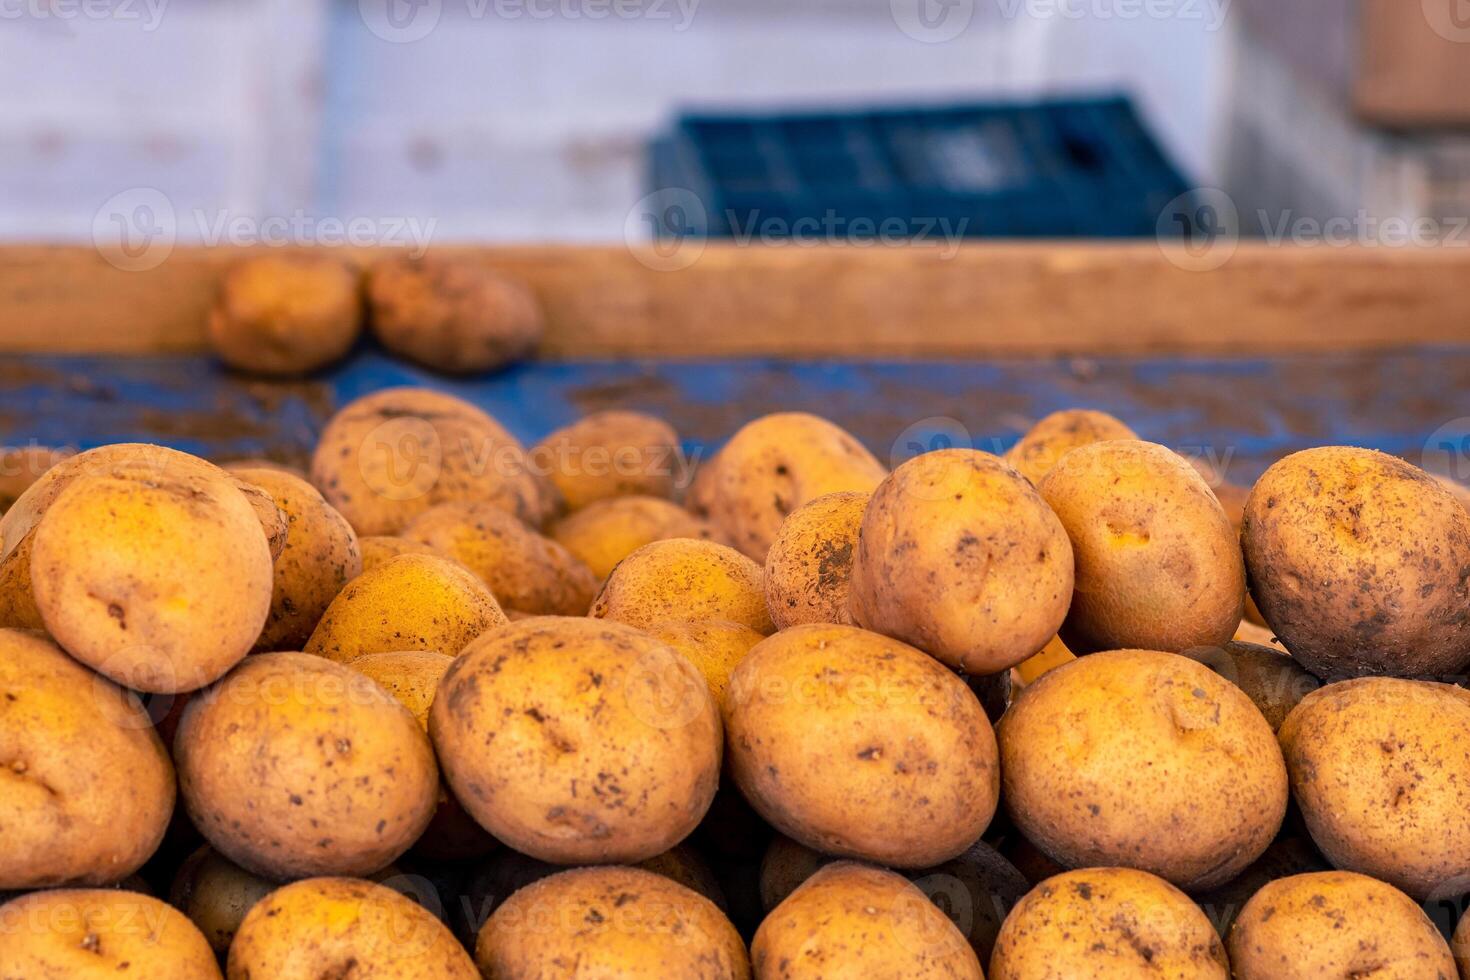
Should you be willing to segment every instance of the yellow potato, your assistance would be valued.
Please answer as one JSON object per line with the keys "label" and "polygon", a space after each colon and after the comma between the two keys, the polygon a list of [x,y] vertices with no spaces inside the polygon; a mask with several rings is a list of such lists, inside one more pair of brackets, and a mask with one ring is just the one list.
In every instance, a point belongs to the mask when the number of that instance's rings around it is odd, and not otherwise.
{"label": "yellow potato", "polygon": [[1462,980],[1470,979],[1470,912],[1467,912],[1460,920],[1451,940],[1452,951],[1458,965]]}
{"label": "yellow potato", "polygon": [[724,712],[731,776],[757,811],[783,834],[823,852],[904,867],[927,867],[957,856],[979,838],[996,810],[999,788],[996,741],[982,706],[959,678],[924,653],[900,642],[852,627],[815,624],[785,630],[757,645],[733,672]]}
{"label": "yellow potato", "polygon": [[763,635],[746,626],[724,620],[669,620],[647,626],[646,632],[668,644],[694,664],[703,676],[717,704],[723,705],[733,671],[755,645],[765,639]]}
{"label": "yellow potato", "polygon": [[561,545],[536,533],[515,517],[489,503],[464,501],[438,505],[413,519],[402,532],[404,537],[431,545],[481,577],[504,608],[540,615],[585,615],[599,584],[591,571]]}
{"label": "yellow potato", "polygon": [[151,980],[219,980],[220,972],[210,946],[188,918],[164,903],[141,893],[117,890],[62,890],[33,892],[0,905],[0,977],[24,980],[94,980],[136,977]]}
{"label": "yellow potato", "polygon": [[679,436],[666,422],[643,413],[628,411],[598,411],[552,433],[530,451],[539,472],[545,472],[560,493],[569,511],[576,512],[597,501],[629,496],[671,498],[682,475]]}
{"label": "yellow potato", "polygon": [[381,652],[428,651],[456,655],[474,638],[509,622],[493,596],[480,579],[458,563],[425,555],[401,555],[350,581],[329,605],[303,649],[307,653],[344,663],[364,654]]}
{"label": "yellow potato", "polygon": [[1050,671],[1021,692],[998,726],[1004,801],[1014,824],[1037,846],[1065,867],[1126,866],[1154,873],[1185,889],[1206,889],[1228,881],[1263,853],[1281,826],[1287,803],[1286,769],[1269,723],[1241,690],[1197,662],[1172,654],[1149,651],[1113,651],[1084,657]]}
{"label": "yellow potato", "polygon": [[767,600],[773,621],[779,630],[807,623],[852,624],[848,606],[851,569],[863,516],[871,494],[856,492],[824,494],[792,512],[782,524],[765,560],[765,579]]}
{"label": "yellow potato", "polygon": [[91,673],[40,634],[0,629],[0,842],[0,889],[28,889],[70,884],[101,885],[121,881],[142,866],[160,844],[175,804],[174,768],[144,709],[134,695]]}
{"label": "yellow potato", "polygon": [[222,956],[227,953],[235,934],[248,912],[256,903],[278,887],[278,883],[247,871],[225,858],[207,844],[194,852],[178,870],[171,888],[168,903],[185,914],[202,933],[216,954]]}
{"label": "yellow potato", "polygon": [[1281,650],[1245,642],[1233,641],[1221,647],[1199,647],[1185,651],[1182,655],[1201,663],[1240,688],[1258,708],[1273,730],[1278,730],[1291,710],[1308,694],[1321,686],[1321,681],[1304,670]]}
{"label": "yellow potato", "polygon": [[750,974],[746,951],[738,933],[713,902],[661,875],[629,867],[571,869],[542,879],[517,891],[495,911],[479,934],[475,958],[484,976],[504,980],[529,980],[570,975],[613,978],[700,978],[704,980],[745,980]]}
{"label": "yellow potato", "polygon": [[692,831],[709,807],[718,781],[721,751],[718,709],[696,668],[666,644],[627,626],[582,618],[539,617],[491,633],[465,650],[441,681],[430,716],[430,731],[448,782],[471,815],[494,836],[525,854],[556,863],[638,862],[669,849]]}
{"label": "yellow potato", "polygon": [[1021,686],[1031,683],[1050,670],[1075,660],[1076,656],[1068,649],[1060,637],[1054,637],[1041,651],[1014,668],[1013,675]]}
{"label": "yellow potato", "polygon": [[1160,878],[1135,869],[1098,867],[1068,872],[1041,883],[1022,900],[1002,925],[990,966],[989,980],[1041,980],[1045,978],[1094,978],[1098,980],[1129,980],[1140,977],[1167,977],[1182,980],[1225,980],[1231,975],[1223,944],[1203,911],[1182,892]]}
{"label": "yellow potato", "polygon": [[1039,421],[1005,454],[1004,459],[1034,485],[1039,485],[1042,479],[1070,450],[1099,441],[1139,438],[1126,424],[1104,412],[1082,409],[1067,409],[1050,414]]}
{"label": "yellow potato", "polygon": [[1074,596],[1060,634],[1070,650],[1080,655],[1110,649],[1148,649],[1178,652],[1197,646],[1218,646],[1230,640],[1243,615],[1245,570],[1237,537],[1217,499],[1189,463],[1164,447],[1136,440],[1094,442],[1067,453],[1040,482],[1039,491],[1067,531],[1075,564]]}
{"label": "yellow potato", "polygon": [[408,554],[428,555],[448,559],[447,555],[431,545],[399,536],[370,536],[358,538],[362,559],[362,571],[368,571],[399,555]]}
{"label": "yellow potato", "polygon": [[610,575],[592,604],[590,616],[620,622],[642,629],[663,621],[720,619],[743,625],[763,634],[775,631],[766,603],[762,569],[755,562],[731,548],[714,542],[679,538],[655,542],[638,549],[622,561]]}
{"label": "yellow potato", "polygon": [[207,323],[211,345],[219,357],[231,367],[266,375],[285,376],[304,374],[336,361],[348,352],[361,332],[363,313],[357,270],[336,258],[319,254],[267,252],[237,262],[224,275]]}
{"label": "yellow potato", "polygon": [[385,886],[354,878],[316,877],[283,886],[259,901],[244,919],[230,947],[227,974],[230,980],[433,980],[480,980],[473,962],[445,925],[412,900]]}
{"label": "yellow potato", "polygon": [[673,538],[690,538],[727,543],[710,523],[670,501],[647,496],[621,496],[595,502],[555,522],[548,531],[551,537],[589,567],[598,581],[605,580],[619,562],[645,544]]}
{"label": "yellow potato", "polygon": [[439,783],[432,747],[410,711],[365,676],[340,664],[300,653],[254,654],[215,687],[189,701],[173,744],[181,794],[194,823],[218,852],[249,871],[276,879],[326,874],[365,875],[381,869],[405,852],[424,830],[433,814]]}
{"label": "yellow potato", "polygon": [[851,573],[850,608],[857,625],[904,641],[967,673],[984,675],[1002,672],[1036,654],[1054,637],[1066,614],[1073,590],[1073,558],[1065,530],[1034,488],[1011,467],[992,455],[965,448],[926,453],[904,463],[877,488],[866,510]]}

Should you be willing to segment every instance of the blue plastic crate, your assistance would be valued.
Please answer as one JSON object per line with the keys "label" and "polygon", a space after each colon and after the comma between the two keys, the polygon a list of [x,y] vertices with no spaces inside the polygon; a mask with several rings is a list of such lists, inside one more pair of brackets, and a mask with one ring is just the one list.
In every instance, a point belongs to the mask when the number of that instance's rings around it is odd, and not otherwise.
{"label": "blue plastic crate", "polygon": [[969,237],[1152,236],[1164,207],[1190,186],[1160,148],[1125,97],[1107,97],[860,111],[754,115],[683,114],[653,149],[652,188],[682,187],[695,193],[705,206],[711,236],[739,236],[761,228],[768,234],[805,219],[807,227],[847,229],[899,222],[918,233],[936,227]]}

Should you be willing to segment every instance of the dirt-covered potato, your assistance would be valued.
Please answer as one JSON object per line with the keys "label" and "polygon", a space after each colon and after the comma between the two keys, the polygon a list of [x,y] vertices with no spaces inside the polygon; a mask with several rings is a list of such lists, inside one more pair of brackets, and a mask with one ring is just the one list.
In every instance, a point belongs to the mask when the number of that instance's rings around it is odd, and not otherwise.
{"label": "dirt-covered potato", "polygon": [[1218,646],[1230,640],[1242,618],[1246,575],[1237,537],[1220,504],[1196,471],[1181,457],[1162,446],[1133,440],[1094,442],[1068,452],[1039,483],[1039,492],[1066,529],[1075,565],[1074,594],[1059,636],[1076,655],[1115,649],[1146,649],[1179,652],[1195,646]]}
{"label": "dirt-covered potato", "polygon": [[1470,595],[1470,515],[1432,476],[1401,460],[1375,451],[1343,447],[1328,447],[1297,452],[1270,467],[1253,488],[1246,506],[1242,539],[1254,598],[1271,629],[1305,668],[1324,679],[1366,675],[1448,676],[1470,668]]}
{"label": "dirt-covered potato", "polygon": [[392,558],[407,554],[427,555],[448,559],[447,555],[431,545],[399,536],[367,536],[358,538],[362,561],[362,571],[366,572],[384,563]]}
{"label": "dirt-covered potato", "polygon": [[1127,650],[1095,654],[1058,667],[1024,688],[998,726],[1004,801],[1012,821],[1032,842],[1065,867],[1124,866],[1154,873],[1186,889],[1206,889],[1227,881],[1259,856],[1279,831],[1288,802],[1286,770],[1272,728],[1242,690],[1195,661],[1169,653]]}
{"label": "dirt-covered potato", "polygon": [[239,261],[225,272],[208,319],[208,334],[215,353],[229,366],[249,372],[278,376],[303,375],[338,360],[352,348],[362,329],[363,311],[358,271],[336,258],[321,255],[268,252]]}
{"label": "dirt-covered potato", "polygon": [[1246,642],[1232,641],[1221,646],[1196,648],[1184,651],[1182,655],[1201,663],[1240,688],[1252,701],[1274,730],[1278,729],[1292,709],[1307,695],[1321,686],[1321,681],[1306,671],[1282,651],[1271,647]]}
{"label": "dirt-covered potato", "polygon": [[747,626],[723,620],[669,620],[647,626],[645,631],[674,648],[699,669],[717,703],[723,705],[733,671],[755,645],[766,637]]}
{"label": "dirt-covered potato", "polygon": [[454,656],[479,635],[509,622],[488,588],[478,577],[454,561],[423,555],[402,555],[386,562],[350,581],[330,603],[303,649],[307,653],[344,663],[370,652],[432,651]]}
{"label": "dirt-covered potato", "polygon": [[1423,900],[1450,885],[1470,881],[1470,723],[1470,691],[1450,685],[1385,678],[1364,678],[1329,685],[1304,697],[1280,728],[1279,737],[1291,778],[1292,792],[1315,843],[1336,867],[1374,876]]}
{"label": "dirt-covered potato", "polygon": [[427,826],[437,800],[438,774],[431,745],[409,710],[367,677],[341,664],[297,652],[253,655],[211,689],[194,697],[184,712],[174,743],[180,791],[193,822],[220,854],[248,870],[268,877],[285,878],[324,874],[366,875],[383,868],[409,848]]}
{"label": "dirt-covered potato", "polygon": [[668,849],[690,833],[708,809],[718,781],[722,744],[718,709],[696,667],[669,646],[631,627],[584,618],[538,617],[495,631],[466,648],[442,680],[430,715],[430,731],[454,794],[485,829],[521,852],[555,863],[638,862]]}
{"label": "dirt-covered potato", "polygon": [[773,620],[778,629],[809,623],[852,624],[848,606],[851,569],[862,521],[870,493],[846,492],[820,496],[792,512],[781,526],[765,560],[765,583],[768,606]]}
{"label": "dirt-covered potato", "polygon": [[87,670],[40,634],[0,629],[0,890],[21,890],[69,884],[102,885],[120,881],[137,870],[156,850],[168,825],[176,797],[172,763],[137,697]]}
{"label": "dirt-covered potato", "polygon": [[639,548],[656,541],[674,538],[687,538],[726,542],[710,523],[668,500],[644,496],[624,496],[597,501],[553,523],[548,532],[551,537],[589,567],[600,583],[605,579],[619,562]]}
{"label": "dirt-covered potato", "polygon": [[165,903],[141,893],[119,890],[61,890],[33,892],[0,905],[0,977],[30,980],[115,980],[120,977],[135,977],[150,980],[219,980],[220,972],[212,949],[189,919]]}
{"label": "dirt-covered potato", "polygon": [[844,491],[871,492],[886,475],[886,468],[850,434],[829,421],[813,415],[791,412],[766,415],[743,426],[707,465],[710,472],[698,498],[713,523],[742,552],[762,563],[784,520],[793,511],[819,496]]}
{"label": "dirt-covered potato", "polygon": [[1331,871],[1287,877],[1268,883],[1249,900],[1231,930],[1228,946],[1233,975],[1240,980],[1315,980],[1319,978],[1443,978],[1453,980],[1457,969],[1449,947],[1422,908],[1403,892],[1374,878],[1350,872]]}
{"label": "dirt-covered potato", "polygon": [[750,951],[756,978],[856,980],[922,980],[926,978],[984,978],[979,960],[963,934],[916,886],[893,872],[842,860],[818,870],[767,916],[756,933]]}
{"label": "dirt-covered potato", "polygon": [[267,491],[288,518],[288,533],[284,548],[274,564],[274,590],[269,616],[254,649],[262,651],[300,649],[306,642],[329,604],[347,582],[362,573],[362,562],[357,538],[349,523],[306,481],[280,470],[237,468],[232,471],[236,476]]}
{"label": "dirt-covered potato", "polygon": [[241,923],[229,951],[227,974],[229,980],[466,980],[480,980],[472,960],[445,925],[418,904],[389,887],[354,878],[318,876],[283,886],[257,902]]}
{"label": "dirt-covered potato", "polygon": [[474,956],[484,976],[504,980],[534,980],[557,976],[615,977],[629,980],[679,977],[706,980],[743,980],[751,975],[741,936],[710,900],[659,874],[628,867],[571,869],[542,879],[518,890],[493,913],[479,934]]}
{"label": "dirt-covered potato", "polygon": [[180,867],[171,886],[169,904],[185,914],[201,932],[218,955],[226,954],[237,930],[251,908],[260,900],[279,886],[277,882],[245,870],[227,859],[206,844],[194,852]]}
{"label": "dirt-covered potato", "polygon": [[1304,829],[1298,832],[1289,818],[1283,831],[1259,858],[1232,880],[1215,888],[1192,892],[1191,896],[1207,913],[1222,939],[1228,939],[1229,930],[1242,910],[1255,893],[1272,881],[1292,876],[1332,870],[1330,865],[1313,844]]}
{"label": "dirt-covered potato", "polygon": [[531,449],[531,457],[539,472],[544,472],[559,492],[568,510],[575,512],[597,501],[626,496],[671,498],[685,477],[677,433],[664,421],[640,412],[615,410],[596,412],[552,433]]}
{"label": "dirt-covered potato", "polygon": [[764,572],[758,564],[734,549],[714,542],[680,538],[654,542],[633,552],[615,568],[592,603],[590,616],[616,621],[642,629],[664,621],[720,619],[743,625],[763,634],[774,632],[764,593]]}
{"label": "dirt-covered potato", "polygon": [[1121,421],[1105,412],[1083,409],[1068,409],[1052,413],[1034,424],[1004,456],[1005,460],[1036,486],[1071,449],[1101,441],[1138,439],[1137,434]]}
{"label": "dirt-covered potato", "polygon": [[1027,894],[1002,925],[990,965],[989,980],[1051,980],[1055,978],[1095,978],[1099,980],[1129,980],[1140,977],[1177,978],[1181,980],[1225,980],[1231,975],[1224,945],[1204,912],[1178,889],[1154,875],[1133,869],[1099,867],[1068,872],[1046,880]]}
{"label": "dirt-covered potato", "polygon": [[813,624],[784,630],[755,647],[733,672],[724,709],[730,772],[746,798],[767,821],[791,838],[823,852],[903,867],[927,867],[957,856],[980,837],[996,810],[999,787],[996,740],[983,709],[961,679],[921,651],[892,639],[848,626]]}
{"label": "dirt-covered potato", "polygon": [[470,373],[500,368],[532,354],[546,328],[539,301],[523,282],[466,258],[423,256],[381,259],[369,269],[366,286],[372,331],[385,348],[398,355],[447,373]]}
{"label": "dirt-covered potato", "polygon": [[1452,953],[1459,967],[1461,980],[1470,980],[1470,911],[1467,911],[1460,920],[1453,934],[1451,941]]}
{"label": "dirt-covered potato", "polygon": [[[199,688],[218,678],[250,651],[271,610],[272,554],[257,513],[232,477],[203,460],[169,458],[163,466],[142,458],[114,458],[102,475],[81,470],[47,484],[60,489],[41,514],[29,544],[30,578],[36,607],[47,631],[71,654],[95,670],[136,690],[168,694]],[[62,466],[76,466],[82,455]]]}
{"label": "dirt-covered potato", "polygon": [[551,511],[520,442],[489,415],[462,399],[428,389],[404,387],[380,390],[349,403],[327,422],[311,462],[311,481],[362,536],[395,535],[417,515],[438,504],[460,500],[489,501],[534,526],[540,526]]}
{"label": "dirt-covered potato", "polygon": [[415,518],[401,531],[404,537],[431,545],[481,577],[503,608],[539,615],[585,615],[599,584],[591,571],[560,544],[541,535],[510,514],[487,502],[460,501],[436,506]]}
{"label": "dirt-covered potato", "polygon": [[951,449],[919,455],[896,469],[875,491],[865,513],[851,572],[850,606],[856,625],[906,641],[966,673],[985,675],[1007,670],[1041,650],[1054,637],[1066,614],[1073,593],[1073,558],[1065,529],[1032,485],[999,458],[973,449]]}

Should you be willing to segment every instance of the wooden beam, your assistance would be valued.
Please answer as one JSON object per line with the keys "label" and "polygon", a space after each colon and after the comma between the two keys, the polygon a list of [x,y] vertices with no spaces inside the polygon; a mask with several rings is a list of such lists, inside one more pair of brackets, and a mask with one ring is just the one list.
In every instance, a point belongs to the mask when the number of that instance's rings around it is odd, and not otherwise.
{"label": "wooden beam", "polygon": [[[1228,263],[1211,271],[1190,271],[1173,262],[1154,243],[994,242],[943,249],[708,245],[692,266],[668,272],[623,246],[435,247],[475,257],[529,281],[544,302],[550,323],[543,356],[561,359],[601,357],[849,356],[883,358],[1086,355],[1158,352],[1240,355],[1470,342],[1470,249],[1283,247],[1243,242]],[[111,266],[94,249],[66,246],[0,246],[0,352],[157,352],[198,350],[204,346],[203,318],[222,269],[245,253],[231,248],[178,248],[151,271],[125,272]],[[347,250],[355,261],[370,261],[375,253]]]}

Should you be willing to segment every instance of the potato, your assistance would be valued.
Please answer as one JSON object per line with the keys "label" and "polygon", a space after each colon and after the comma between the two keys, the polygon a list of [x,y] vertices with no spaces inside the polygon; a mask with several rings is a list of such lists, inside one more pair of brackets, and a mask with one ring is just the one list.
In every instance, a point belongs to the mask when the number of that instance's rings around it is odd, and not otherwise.
{"label": "potato", "polygon": [[362,573],[362,561],[356,535],[349,524],[308,482],[284,472],[264,469],[239,468],[231,472],[268,492],[288,518],[289,531],[284,550],[274,563],[274,586],[270,614],[254,648],[259,651],[299,649],[305,644],[328,606],[347,582]]}
{"label": "potato", "polygon": [[844,491],[871,492],[887,474],[886,469],[853,436],[827,420],[809,414],[790,412],[763,416],[741,427],[710,463],[709,485],[701,492],[701,502],[708,506],[711,521],[741,552],[762,563],[784,520],[791,512],[819,496]]}
{"label": "potato", "polygon": [[1399,676],[1448,676],[1470,668],[1470,629],[1466,628],[1467,580],[1470,576],[1470,514],[1428,474],[1402,461],[1378,452],[1344,447],[1326,447],[1296,453],[1270,467],[1253,488],[1246,507],[1242,539],[1254,597],[1269,626],[1306,670],[1326,679],[1376,674]]}
{"label": "potato", "polygon": [[74,657],[106,676],[136,690],[168,694],[200,688],[221,676],[251,650],[271,609],[272,553],[255,511],[229,475],[198,459],[155,467],[145,461],[120,459],[109,467],[110,475],[74,474],[43,511],[30,543],[30,576],[35,605],[48,632]]}
{"label": "potato", "polygon": [[1325,977],[1424,978],[1455,978],[1456,968],[1448,945],[1423,910],[1404,893],[1378,880],[1352,872],[1331,871],[1284,878],[1267,884],[1247,903],[1229,934],[1229,956],[1234,976],[1240,980],[1290,980]]}
{"label": "potato", "polygon": [[1001,928],[990,966],[989,980],[1030,980],[1034,978],[1107,978],[1166,977],[1186,980],[1229,977],[1229,963],[1222,943],[1204,912],[1183,893],[1157,876],[1133,869],[1099,867],[1065,873],[1037,885],[1013,910]]}
{"label": "potato", "polygon": [[848,609],[849,587],[853,557],[870,493],[849,492],[823,495],[796,509],[782,524],[765,560],[765,582],[768,607],[778,629],[809,623],[852,624],[852,617]]}
{"label": "potato", "polygon": [[755,978],[829,978],[833,980],[907,980],[911,978],[984,978],[979,960],[961,932],[914,885],[892,872],[844,861],[821,868],[766,917],[756,933],[750,952]]}
{"label": "potato", "polygon": [[1308,694],[1321,686],[1321,681],[1303,669],[1281,650],[1252,643],[1233,641],[1218,647],[1199,647],[1184,651],[1182,655],[1203,664],[1241,689],[1251,700],[1274,730],[1278,730],[1290,711]]}
{"label": "potato", "polygon": [[636,411],[604,411],[593,413],[550,434],[530,451],[539,472],[545,472],[572,513],[595,502],[629,496],[672,498],[678,482],[682,477],[679,436],[665,421]]}
{"label": "potato", "polygon": [[751,975],[744,945],[735,929],[711,901],[661,875],[629,867],[571,869],[542,879],[517,891],[495,911],[479,934],[474,956],[484,976],[504,980],[529,980],[557,976],[645,978],[685,977],[712,980],[741,980]]}
{"label": "potato", "polygon": [[492,594],[480,579],[456,562],[424,555],[401,555],[350,581],[329,605],[304,647],[305,652],[343,663],[372,652],[430,651],[455,656],[477,636],[509,622]]}
{"label": "potato", "polygon": [[633,552],[616,567],[594,600],[589,616],[624,623],[642,629],[663,621],[721,619],[767,634],[775,631],[766,603],[762,567],[733,549],[714,542],[680,538],[654,542]]}
{"label": "potato", "polygon": [[998,726],[1003,793],[1011,820],[1036,845],[1065,867],[1124,866],[1154,873],[1187,890],[1212,888],[1237,874],[1265,850],[1281,826],[1287,803],[1286,770],[1271,727],[1243,691],[1197,662],[1169,653],[1128,650],[1093,654],[1050,671],[1022,691]]}
{"label": "potato", "polygon": [[763,910],[768,913],[775,908],[822,867],[843,859],[810,848],[782,834],[777,834],[772,840],[761,860],[759,886]]}
{"label": "potato", "polygon": [[1005,671],[1040,651],[1054,637],[1066,614],[1073,590],[1073,558],[1065,530],[1034,488],[1012,468],[991,454],[956,448],[927,453],[905,462],[876,489],[865,513],[851,573],[850,609],[857,625],[913,644],[953,667],[974,675]]}
{"label": "potato", "polygon": [[690,538],[727,543],[708,521],[698,517],[670,501],[646,496],[623,496],[597,501],[555,522],[548,531],[551,537],[589,567],[599,582],[605,580],[619,562],[645,544],[673,538]]}
{"label": "potato", "polygon": [[72,450],[31,445],[19,447],[0,449],[0,512],[9,509],[22,494],[51,467],[74,454]]}
{"label": "potato", "polygon": [[1147,649],[1178,652],[1197,646],[1218,646],[1229,641],[1242,618],[1245,589],[1244,565],[1236,535],[1216,498],[1188,462],[1164,447],[1139,441],[1103,441],[1073,449],[1053,467],[1039,485],[1039,492],[1066,529],[1075,563],[1075,592],[1059,636],[1078,655],[1113,649]]}
{"label": "potato", "polygon": [[486,413],[456,397],[422,388],[391,388],[365,395],[342,408],[326,425],[311,461],[311,479],[329,503],[346,517],[360,536],[395,535],[419,514],[440,503],[463,500],[489,501],[536,527],[551,513],[520,442]]}
{"label": "potato", "polygon": [[1441,486],[1449,492],[1463,508],[1470,510],[1470,487],[1449,477],[1437,474],[1430,473],[1431,477]]}
{"label": "potato", "polygon": [[[1247,618],[1238,626],[1235,634],[1234,641],[1240,643],[1246,643],[1267,648],[1287,656],[1291,656],[1284,646],[1269,628],[1258,625]],[[1249,597],[1247,603],[1247,614],[1249,617]]]}
{"label": "potato", "polygon": [[1216,888],[1194,892],[1190,897],[1205,910],[1222,939],[1228,938],[1229,931],[1243,909],[1256,892],[1272,881],[1290,876],[1331,870],[1331,866],[1316,848],[1304,830],[1298,833],[1288,825],[1259,858],[1232,880]]}
{"label": "potato", "polygon": [[467,648],[441,681],[430,716],[430,731],[454,794],[485,829],[520,852],[554,863],[638,862],[666,850],[687,836],[708,809],[718,781],[721,747],[718,711],[698,670],[666,644],[629,627],[581,618],[541,617],[520,622],[491,634]]}
{"label": "potato", "polygon": [[102,978],[135,977],[157,980],[219,980],[220,972],[210,945],[187,918],[161,901],[139,893],[119,890],[63,890],[32,892],[0,906],[0,977],[22,980],[98,980]]}
{"label": "potato", "polygon": [[1470,880],[1470,743],[1463,734],[1470,729],[1470,691],[1448,685],[1388,678],[1365,678],[1332,684],[1305,696],[1280,727],[1279,736],[1291,777],[1292,792],[1314,841],[1334,866],[1380,878],[1420,900],[1440,892],[1450,883]]}
{"label": "potato", "polygon": [[306,374],[340,359],[349,351],[361,333],[363,314],[358,272],[337,258],[317,254],[268,252],[239,261],[225,272],[207,322],[209,339],[216,354],[231,367],[264,375],[287,376]]}
{"label": "potato", "polygon": [[369,270],[366,287],[372,331],[385,348],[398,355],[440,371],[459,374],[494,370],[531,355],[546,328],[539,302],[523,282],[465,258],[428,256],[385,258],[375,263]]}
{"label": "potato", "polygon": [[427,826],[437,799],[438,775],[431,745],[407,708],[363,675],[340,664],[300,653],[267,653],[249,658],[216,686],[190,700],[173,743],[181,794],[194,824],[220,853],[245,869],[267,877],[283,878],[325,874],[365,875],[381,869],[407,850]]}
{"label": "potato", "polygon": [[329,980],[479,980],[472,960],[443,923],[410,899],[383,885],[346,877],[317,877],[282,886],[258,902],[244,918],[229,950],[227,974],[230,980]]}
{"label": "potato", "polygon": [[733,672],[724,712],[731,775],[756,810],[783,834],[820,851],[902,867],[927,867],[955,857],[978,839],[996,810],[999,787],[996,741],[982,707],[961,680],[924,653],[895,640],[848,626],[812,624],[785,630],[757,645]]}
{"label": "potato", "polygon": [[711,619],[690,621],[670,620],[649,625],[645,631],[674,648],[698,668],[717,703],[723,706],[733,671],[755,645],[766,637],[749,627],[724,620]]}
{"label": "potato", "polygon": [[1071,662],[1077,658],[1067,647],[1060,637],[1054,637],[1040,652],[1024,661],[1013,669],[1012,675],[1018,682],[1017,687],[1031,683],[1047,672],[1066,663]]}
{"label": "potato", "polygon": [[585,615],[599,583],[590,570],[559,544],[540,535],[513,516],[489,503],[463,501],[437,505],[414,519],[403,529],[402,536],[433,546],[481,577],[504,608],[540,615]]}
{"label": "potato", "polygon": [[1470,977],[1470,912],[1467,912],[1460,920],[1451,940],[1452,952],[1457,962],[1462,980]]}
{"label": "potato", "polygon": [[135,872],[156,850],[168,825],[176,797],[172,763],[137,697],[85,669],[42,635],[0,629],[0,856],[0,890],[40,888],[66,884],[102,885],[120,881]]}
{"label": "potato", "polygon": [[435,557],[448,559],[447,555],[431,545],[399,536],[370,536],[358,538],[362,561],[362,571],[368,571],[399,555],[409,554],[428,555]]}
{"label": "potato", "polygon": [[200,931],[217,955],[224,956],[245,916],[256,903],[278,887],[278,883],[245,870],[227,859],[206,844],[194,852],[178,870],[170,891],[169,904],[185,914]]}
{"label": "potato", "polygon": [[1105,412],[1083,409],[1067,409],[1050,414],[1033,425],[1005,455],[1004,459],[1034,485],[1039,485],[1042,479],[1070,450],[1099,441],[1138,439],[1137,434],[1121,421]]}

